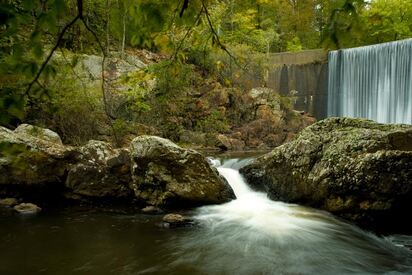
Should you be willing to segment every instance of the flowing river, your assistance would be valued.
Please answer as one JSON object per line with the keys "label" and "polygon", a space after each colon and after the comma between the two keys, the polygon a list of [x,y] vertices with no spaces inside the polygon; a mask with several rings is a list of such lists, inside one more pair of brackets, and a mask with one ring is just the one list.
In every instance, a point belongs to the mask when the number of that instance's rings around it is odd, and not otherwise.
{"label": "flowing river", "polygon": [[407,236],[381,238],[342,221],[324,212],[296,205],[268,200],[266,194],[250,190],[237,170],[248,160],[231,159],[224,161],[210,159],[236,192],[237,199],[225,204],[201,207],[185,213],[198,220],[198,226],[187,228],[167,229],[156,226],[162,217],[139,214],[125,214],[79,209],[62,209],[27,218],[4,212],[0,217],[0,274],[412,274],[412,252],[404,246],[412,243],[411,238]]}

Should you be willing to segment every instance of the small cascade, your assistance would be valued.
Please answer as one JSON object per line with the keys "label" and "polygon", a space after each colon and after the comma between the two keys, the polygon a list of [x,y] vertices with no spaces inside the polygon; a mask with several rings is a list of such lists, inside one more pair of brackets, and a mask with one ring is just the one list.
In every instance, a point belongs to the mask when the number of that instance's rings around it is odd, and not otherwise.
{"label": "small cascade", "polygon": [[388,240],[363,231],[358,228],[343,222],[324,212],[292,204],[269,200],[265,193],[253,191],[240,174],[238,169],[248,163],[250,159],[219,159],[209,158],[209,161],[229,183],[235,192],[237,199],[224,204],[200,207],[195,212],[195,218],[201,223],[199,230],[183,236],[173,244],[174,259],[167,267],[168,269],[185,268],[200,274],[390,274],[410,274],[412,255],[402,245],[396,246]]}
{"label": "small cascade", "polygon": [[334,51],[329,52],[328,99],[328,116],[343,116],[365,118],[371,119],[383,123],[401,123],[412,124],[412,39],[404,40],[356,48]]}

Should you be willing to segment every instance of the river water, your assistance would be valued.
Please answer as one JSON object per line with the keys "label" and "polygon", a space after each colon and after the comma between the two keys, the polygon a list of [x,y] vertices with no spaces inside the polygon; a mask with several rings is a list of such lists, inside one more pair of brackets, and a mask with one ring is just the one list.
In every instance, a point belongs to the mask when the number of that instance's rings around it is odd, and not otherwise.
{"label": "river water", "polygon": [[59,209],[46,211],[37,216],[20,216],[6,212],[0,213],[0,274],[412,274],[412,252],[403,246],[412,240],[409,236],[402,236],[381,238],[337,219],[327,213],[296,205],[268,200],[265,193],[255,192],[248,187],[238,172],[238,168],[248,161],[234,159],[224,160],[212,159],[213,163],[234,189],[237,199],[226,204],[201,207],[185,213],[195,218],[199,225],[191,228],[165,229],[157,226],[162,216],[114,213],[106,211],[78,208]]}

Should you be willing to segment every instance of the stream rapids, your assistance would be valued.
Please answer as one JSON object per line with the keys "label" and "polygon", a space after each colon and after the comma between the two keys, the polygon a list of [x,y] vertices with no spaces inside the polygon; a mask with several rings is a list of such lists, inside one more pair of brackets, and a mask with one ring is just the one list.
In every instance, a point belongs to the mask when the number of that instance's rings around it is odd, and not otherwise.
{"label": "stream rapids", "polygon": [[412,252],[404,246],[412,241],[409,236],[397,236],[379,237],[338,219],[328,213],[297,205],[269,200],[265,193],[253,191],[248,186],[238,171],[249,159],[232,159],[222,160],[210,158],[213,164],[233,188],[237,199],[225,204],[200,207],[186,214],[198,221],[198,226],[187,228],[167,229],[155,226],[161,220],[161,216],[130,214],[68,209],[32,217],[22,217],[17,215],[1,214],[0,241],[0,274],[412,274]]}

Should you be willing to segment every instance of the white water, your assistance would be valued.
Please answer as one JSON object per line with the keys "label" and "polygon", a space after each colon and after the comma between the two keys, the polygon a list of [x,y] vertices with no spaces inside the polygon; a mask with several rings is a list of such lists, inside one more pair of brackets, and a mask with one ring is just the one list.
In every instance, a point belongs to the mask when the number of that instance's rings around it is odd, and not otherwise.
{"label": "white water", "polygon": [[[195,216],[203,225],[200,230],[195,230],[185,235],[176,242],[174,260],[170,268],[175,269],[184,266],[192,273],[209,274],[370,274],[411,274],[411,253],[407,249],[393,245],[390,241],[365,232],[353,226],[338,220],[327,213],[295,205],[269,200],[264,193],[255,192],[248,187],[238,170],[242,163],[237,160],[229,160],[218,167],[218,171],[225,177],[235,192],[237,199],[225,204],[202,207],[197,210]],[[220,165],[220,161],[214,160],[214,165]]]}
{"label": "white water", "polygon": [[329,72],[328,81],[328,116],[344,116],[366,118],[385,123],[403,123],[412,124],[412,39],[408,39],[399,41],[336,51],[329,52],[328,63]]}

